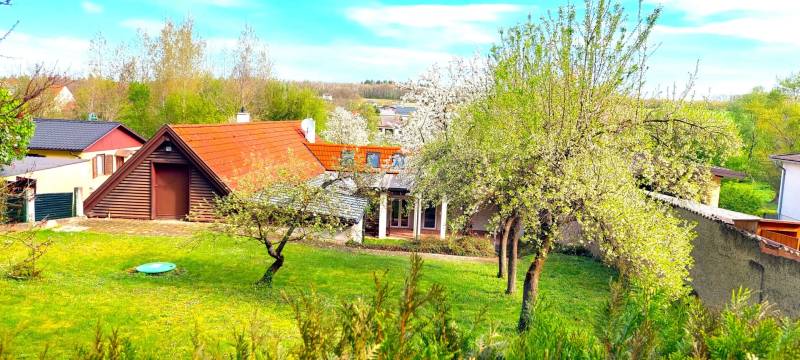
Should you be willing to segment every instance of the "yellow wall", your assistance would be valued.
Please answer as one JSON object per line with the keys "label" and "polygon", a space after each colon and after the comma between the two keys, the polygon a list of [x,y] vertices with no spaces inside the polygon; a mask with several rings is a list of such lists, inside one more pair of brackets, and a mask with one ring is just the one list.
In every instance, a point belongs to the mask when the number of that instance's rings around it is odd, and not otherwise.
{"label": "yellow wall", "polygon": [[721,185],[721,177],[717,176],[713,176],[710,187],[706,195],[705,204],[714,207],[719,207],[719,200]]}
{"label": "yellow wall", "polygon": [[[50,150],[30,150],[28,154],[39,155],[52,158],[79,159],[86,159],[90,161],[56,168],[38,171],[32,174],[18,175],[25,177],[32,178],[37,180],[37,193],[49,193],[72,192],[75,187],[82,187],[83,199],[87,197],[111,176],[100,174],[95,178],[93,178],[92,163],[91,159],[101,154],[113,156],[119,149],[94,152],[83,152],[79,153],[75,152]],[[116,166],[116,161],[113,161],[113,167],[112,174],[117,171]],[[127,148],[120,150],[138,150],[139,147]],[[125,160],[127,162],[131,156],[127,156]],[[13,180],[16,176],[8,178]]]}

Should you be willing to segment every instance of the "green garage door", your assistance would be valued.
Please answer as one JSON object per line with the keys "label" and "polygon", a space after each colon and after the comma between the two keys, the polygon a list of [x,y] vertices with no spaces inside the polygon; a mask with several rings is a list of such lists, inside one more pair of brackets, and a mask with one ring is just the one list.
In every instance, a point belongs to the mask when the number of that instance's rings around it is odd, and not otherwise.
{"label": "green garage door", "polygon": [[56,219],[72,217],[73,215],[73,193],[68,193],[37,194],[35,200],[35,220],[38,221],[45,219]]}

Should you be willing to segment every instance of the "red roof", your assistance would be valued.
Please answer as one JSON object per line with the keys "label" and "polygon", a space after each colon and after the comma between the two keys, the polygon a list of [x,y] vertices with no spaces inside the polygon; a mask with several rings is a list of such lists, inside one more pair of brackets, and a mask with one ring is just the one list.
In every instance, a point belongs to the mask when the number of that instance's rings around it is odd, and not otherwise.
{"label": "red roof", "polygon": [[397,170],[391,168],[392,164],[392,156],[401,152],[401,148],[392,146],[360,146],[344,144],[314,143],[306,143],[306,145],[322,164],[326,170],[335,171],[340,169],[342,151],[346,150],[350,150],[354,151],[354,160],[356,164],[366,166],[366,156],[368,152],[378,153],[380,157],[379,159],[381,168],[390,172],[396,172]]}
{"label": "red roof", "polygon": [[323,173],[325,169],[305,145],[306,141],[300,126],[300,121],[267,121],[250,123],[228,124],[168,125],[213,172],[231,188],[235,187],[235,177],[249,172],[254,160],[277,164],[287,163],[290,157],[300,161],[306,175],[310,177]]}

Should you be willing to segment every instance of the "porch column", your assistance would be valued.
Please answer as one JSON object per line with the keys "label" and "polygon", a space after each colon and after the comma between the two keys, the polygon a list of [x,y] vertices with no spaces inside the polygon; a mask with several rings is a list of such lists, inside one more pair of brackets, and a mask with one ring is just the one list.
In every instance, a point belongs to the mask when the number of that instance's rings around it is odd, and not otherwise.
{"label": "porch column", "polygon": [[440,239],[444,239],[446,238],[447,228],[447,207],[448,205],[446,197],[442,199],[440,214],[441,215],[440,224]]}
{"label": "porch column", "polygon": [[388,196],[386,192],[381,192],[380,195],[379,220],[378,238],[386,238],[387,220],[387,200]]}
{"label": "porch column", "polygon": [[414,202],[413,231],[413,235],[414,239],[419,239],[420,231],[420,224],[421,202],[419,198],[415,198]]}

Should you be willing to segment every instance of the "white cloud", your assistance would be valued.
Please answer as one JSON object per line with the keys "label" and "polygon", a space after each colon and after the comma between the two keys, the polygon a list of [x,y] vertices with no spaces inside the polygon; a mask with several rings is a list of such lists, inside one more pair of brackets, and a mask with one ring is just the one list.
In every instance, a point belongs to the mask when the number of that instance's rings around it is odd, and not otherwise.
{"label": "white cloud", "polygon": [[124,20],[119,24],[123,27],[135,30],[141,30],[150,35],[156,34],[161,31],[164,26],[164,22],[156,20],[148,19],[134,18]]}
{"label": "white cloud", "polygon": [[372,30],[380,36],[415,41],[435,47],[458,43],[475,44],[483,44],[490,43],[496,40],[498,23],[505,14],[521,11],[521,6],[509,4],[473,4],[471,5],[418,5],[355,7],[345,10],[348,18]]}
{"label": "white cloud", "polygon": [[26,73],[33,65],[42,63],[49,68],[73,74],[79,74],[84,70],[85,62],[85,55],[89,47],[89,40],[65,36],[42,37],[14,31],[4,41],[0,42],[0,54],[4,57],[0,63],[0,74],[7,75]]}
{"label": "white cloud", "polygon": [[[709,34],[753,40],[764,43],[783,44],[795,46],[800,46],[800,39],[797,35],[797,15],[800,11],[800,1],[792,0],[764,0],[760,1],[746,0],[706,0],[702,1],[686,0],[649,0],[650,3],[662,3],[667,10],[676,10],[683,13],[690,24],[683,26],[666,26],[660,25],[655,28],[656,33],[667,34]],[[720,20],[708,20],[713,16]]]}
{"label": "white cloud", "polygon": [[389,79],[401,81],[414,77],[435,63],[444,63],[454,56],[448,52],[415,50],[402,48],[369,46],[354,44],[303,45],[283,43],[270,44],[270,53],[274,62],[274,73],[277,78],[296,80],[309,80],[343,82],[361,81],[368,79]]}
{"label": "white cloud", "polygon": [[645,2],[651,4],[660,4],[669,10],[677,10],[685,13],[691,19],[700,19],[705,17],[727,13],[745,12],[750,14],[755,13],[773,13],[778,14],[795,12],[800,10],[800,2],[793,0],[706,0],[700,1],[696,0],[646,0]]}
{"label": "white cloud", "polygon": [[99,5],[89,1],[82,1],[81,6],[85,12],[94,14],[101,13],[104,9]]}

